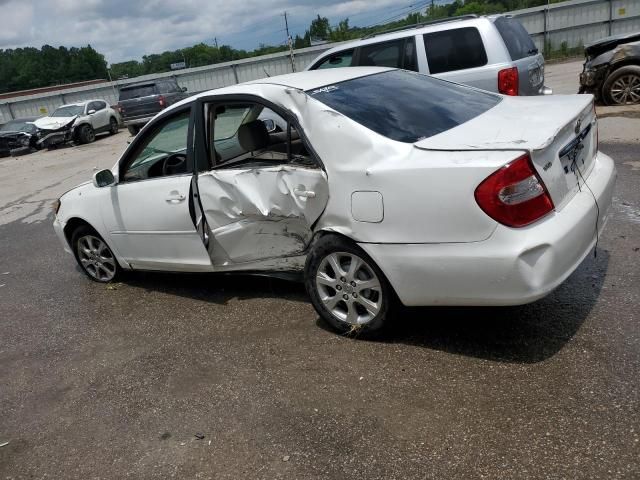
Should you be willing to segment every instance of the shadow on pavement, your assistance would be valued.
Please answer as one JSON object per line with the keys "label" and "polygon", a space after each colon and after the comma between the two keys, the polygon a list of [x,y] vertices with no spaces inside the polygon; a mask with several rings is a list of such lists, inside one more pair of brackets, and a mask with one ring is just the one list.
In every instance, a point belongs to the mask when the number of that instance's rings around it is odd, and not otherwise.
{"label": "shadow on pavement", "polygon": [[[302,282],[294,282],[262,275],[235,274],[214,274],[204,273],[200,274],[184,273],[127,272],[120,281],[128,286],[201,301],[224,305],[232,299],[273,298],[283,298],[303,302],[309,302]],[[82,273],[78,266],[78,273]]]}
{"label": "shadow on pavement", "polygon": [[[576,333],[589,315],[597,301],[606,278],[609,254],[606,250],[599,249],[595,262],[591,256],[557,289],[548,296],[532,304],[508,307],[437,307],[401,308],[391,326],[383,333],[369,340],[376,342],[401,343],[494,361],[529,364],[544,361],[560,351]],[[319,318],[317,323],[320,328],[331,329]]]}
{"label": "shadow on pavement", "polygon": [[[596,303],[605,280],[609,256],[606,250],[598,249],[597,260],[590,257],[557,289],[548,296],[532,304],[509,307],[438,307],[400,308],[388,329],[373,338],[360,338],[356,340],[390,343],[401,343],[494,361],[518,363],[537,363],[552,357],[576,334]],[[280,298],[303,302],[309,301],[302,283],[261,276],[234,274],[176,274],[141,272],[131,272],[120,281],[130,286],[196,300],[224,305],[231,299]],[[332,330],[318,317],[315,322],[320,329]]]}

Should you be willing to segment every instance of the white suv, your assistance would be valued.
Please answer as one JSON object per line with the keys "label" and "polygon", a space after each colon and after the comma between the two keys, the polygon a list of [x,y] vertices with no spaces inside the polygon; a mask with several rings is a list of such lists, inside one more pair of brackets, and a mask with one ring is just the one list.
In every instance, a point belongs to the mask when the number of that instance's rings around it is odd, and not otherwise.
{"label": "white suv", "polygon": [[93,142],[97,133],[107,132],[114,134],[118,132],[118,113],[103,100],[96,99],[72,104],[68,104],[58,107],[50,116],[39,118],[33,122],[38,129],[38,146],[49,148],[71,141],[81,144]]}
{"label": "white suv", "polygon": [[544,84],[544,59],[520,22],[511,16],[499,15],[479,17],[475,14],[433,21],[373,35],[360,40],[341,45],[325,52],[310,64],[307,70],[352,66],[383,66],[411,70],[487,90],[509,95],[535,95],[552,93]]}

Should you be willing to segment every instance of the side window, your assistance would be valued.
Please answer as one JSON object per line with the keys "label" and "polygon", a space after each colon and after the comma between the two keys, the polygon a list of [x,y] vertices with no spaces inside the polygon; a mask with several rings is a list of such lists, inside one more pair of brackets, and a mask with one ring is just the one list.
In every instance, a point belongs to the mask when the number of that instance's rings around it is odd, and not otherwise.
{"label": "side window", "polygon": [[88,115],[88,112],[92,110],[96,110],[97,112],[96,103],[97,102],[89,102],[86,107],[86,112]]}
{"label": "side window", "polygon": [[362,46],[359,50],[358,62],[358,66],[380,66],[396,68],[402,68],[403,59],[405,54],[404,49],[405,39],[399,39],[393,41]]}
{"label": "side window", "polygon": [[487,57],[482,40],[477,28],[471,27],[453,29],[430,33],[423,35],[430,73],[435,74],[483,66],[487,64]]}
{"label": "side window", "polygon": [[102,110],[106,108],[106,104],[104,102],[100,101],[95,101],[94,103],[93,101],[93,105],[94,106],[90,107],[97,111],[95,112]]}
{"label": "side window", "polygon": [[212,149],[215,168],[265,167],[288,163],[314,166],[315,162],[310,155],[303,141],[293,125],[276,112],[258,103],[231,103],[208,106],[209,131],[208,138],[212,139]]}
{"label": "side window", "polygon": [[146,136],[132,154],[127,159],[121,175],[123,181],[127,182],[143,180],[151,178],[182,174],[187,173],[187,158],[188,130],[191,113],[187,110],[171,117],[158,125],[150,132]]}
{"label": "side window", "polygon": [[404,60],[403,67],[405,70],[418,71],[417,58],[416,52],[415,37],[411,36],[406,38],[404,46]]}
{"label": "side window", "polygon": [[323,60],[318,64],[312,68],[313,70],[318,69],[332,68],[347,67],[352,65],[352,61],[354,52],[353,48],[352,50],[348,50],[336,53]]}
{"label": "side window", "polygon": [[173,93],[177,91],[176,85],[175,82],[171,81],[166,81],[164,82],[163,83],[163,91],[167,93]]}

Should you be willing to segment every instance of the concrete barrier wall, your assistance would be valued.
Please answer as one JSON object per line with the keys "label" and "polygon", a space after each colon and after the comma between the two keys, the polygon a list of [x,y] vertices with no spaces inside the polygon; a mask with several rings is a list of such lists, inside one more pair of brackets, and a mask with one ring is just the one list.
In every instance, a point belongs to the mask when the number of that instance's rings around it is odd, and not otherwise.
{"label": "concrete barrier wall", "polygon": [[[189,92],[198,92],[265,77],[292,72],[288,51],[236,61],[145,76],[70,89],[47,92],[38,95],[0,99],[0,124],[14,118],[33,116],[52,111],[62,104],[97,98],[103,99],[112,104],[117,103],[117,91],[120,86],[151,79],[175,76],[180,85],[187,88]],[[545,41],[553,49],[559,49],[565,41],[567,48],[579,46],[606,36],[636,31],[640,31],[640,0],[572,0],[551,5],[510,12],[521,21],[540,50],[544,50]],[[329,44],[295,50],[295,63],[297,71],[303,70],[320,53],[339,44]]]}

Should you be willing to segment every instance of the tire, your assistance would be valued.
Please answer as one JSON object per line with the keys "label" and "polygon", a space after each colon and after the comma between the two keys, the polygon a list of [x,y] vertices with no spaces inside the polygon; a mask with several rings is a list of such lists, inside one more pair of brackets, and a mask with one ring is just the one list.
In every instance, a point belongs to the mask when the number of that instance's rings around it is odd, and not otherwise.
{"label": "tire", "polygon": [[603,85],[602,91],[605,102],[609,105],[635,105],[640,104],[640,66],[628,65],[617,69],[610,73]]}
{"label": "tire", "polygon": [[118,133],[118,131],[119,127],[118,122],[114,117],[110,117],[110,126],[109,133],[112,135],[114,135]]}
{"label": "tire", "polygon": [[106,243],[95,230],[87,226],[81,226],[75,229],[71,237],[71,246],[77,262],[81,269],[91,280],[101,283],[108,283],[113,281],[121,275],[121,268],[118,264],[117,259]]}
{"label": "tire", "polygon": [[95,133],[92,127],[87,124],[85,124],[80,127],[80,129],[78,133],[78,137],[79,143],[84,144],[92,143],[95,139]]}
{"label": "tire", "polygon": [[128,125],[127,128],[131,136],[136,136],[140,129],[138,126],[132,125]]}
{"label": "tire", "polygon": [[[305,265],[305,285],[314,307],[320,316],[336,331],[348,334],[368,334],[379,331],[387,325],[390,312],[395,303],[395,293],[384,275],[372,259],[360,248],[353,243],[338,235],[325,235],[316,241],[312,246]],[[366,283],[369,288],[362,288]]]}

